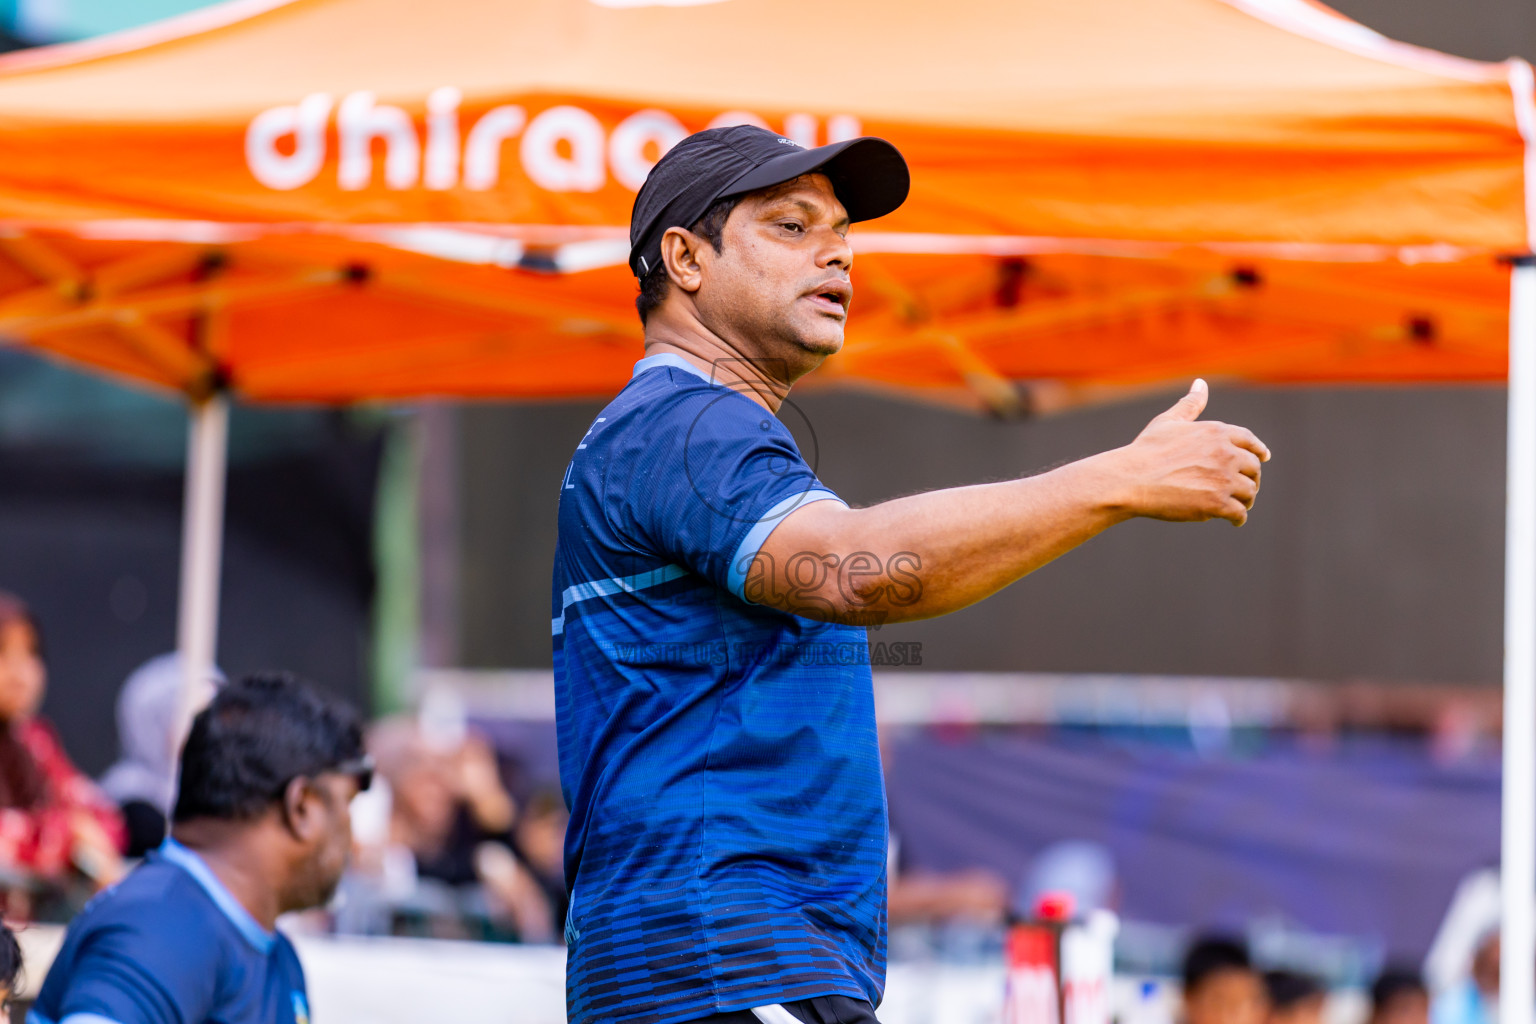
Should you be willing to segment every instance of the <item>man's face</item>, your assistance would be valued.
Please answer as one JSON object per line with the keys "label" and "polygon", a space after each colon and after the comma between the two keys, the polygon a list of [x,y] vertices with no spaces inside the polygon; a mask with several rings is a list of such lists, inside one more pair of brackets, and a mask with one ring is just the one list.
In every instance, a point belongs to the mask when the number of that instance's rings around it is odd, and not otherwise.
{"label": "man's face", "polygon": [[0,720],[7,721],[33,714],[41,702],[45,688],[46,672],[40,655],[37,635],[30,624],[21,620],[13,620],[0,627]]}
{"label": "man's face", "polygon": [[1500,937],[1496,932],[1481,943],[1474,954],[1471,970],[1472,977],[1479,990],[1486,996],[1496,996],[1500,989],[1501,941]]}
{"label": "man's face", "polygon": [[431,749],[424,743],[417,743],[408,758],[388,778],[392,793],[391,808],[393,816],[403,824],[409,837],[408,844],[414,847],[418,840],[422,847],[415,852],[426,852],[442,842],[452,825],[458,802],[452,783],[450,767],[442,753]]}
{"label": "man's face", "polygon": [[1186,993],[1186,1010],[1187,1024],[1263,1024],[1268,1011],[1268,1002],[1262,980],[1256,972],[1235,968],[1218,971],[1202,980],[1193,991]]}
{"label": "man's face", "polygon": [[1372,1019],[1371,1024],[1429,1024],[1429,1000],[1426,992],[1415,990],[1407,990],[1396,993],[1388,999]]}
{"label": "man's face", "polygon": [[853,254],[847,241],[849,218],[825,174],[813,174],[746,196],[731,213],[724,228],[722,249],[718,254],[705,242],[699,252],[701,283],[693,298],[701,321],[715,335],[739,348],[744,357],[782,360],[793,375],[803,374],[841,348],[852,290],[849,278]]}
{"label": "man's face", "polygon": [[323,773],[312,780],[311,792],[305,799],[315,802],[309,810],[308,834],[303,837],[303,850],[284,903],[287,910],[305,909],[329,903],[347,866],[352,846],[351,801],[359,793],[358,780],[352,776],[333,773]]}

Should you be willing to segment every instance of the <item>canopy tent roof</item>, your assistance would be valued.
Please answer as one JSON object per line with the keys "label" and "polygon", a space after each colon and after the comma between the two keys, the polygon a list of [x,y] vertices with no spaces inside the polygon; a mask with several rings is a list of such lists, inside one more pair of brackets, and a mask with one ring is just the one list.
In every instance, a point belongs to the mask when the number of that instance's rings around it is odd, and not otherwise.
{"label": "canopy tent roof", "polygon": [[221,384],[248,398],[338,401],[417,394],[544,396],[611,392],[640,350],[624,244],[633,191],[664,146],[710,123],[757,119],[807,144],[876,133],[900,145],[913,167],[913,196],[897,214],[855,229],[857,297],[846,350],[817,375],[940,393],[969,391],[1006,410],[1018,380],[1052,380],[1068,388],[1153,382],[1193,372],[1266,380],[1492,380],[1506,375],[1507,276],[1494,257],[1528,249],[1523,145],[1512,89],[1530,91],[1528,68],[1466,61],[1392,42],[1307,0],[952,0],[940,15],[894,18],[884,0],[847,0],[832,23],[815,0],[239,0],[141,31],[0,58],[0,332],[115,372],[196,393]]}

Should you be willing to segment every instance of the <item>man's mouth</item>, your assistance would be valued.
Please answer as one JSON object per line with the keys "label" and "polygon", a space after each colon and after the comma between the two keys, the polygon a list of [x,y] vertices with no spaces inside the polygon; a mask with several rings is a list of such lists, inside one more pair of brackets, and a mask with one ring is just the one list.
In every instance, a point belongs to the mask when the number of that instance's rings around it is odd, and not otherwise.
{"label": "man's mouth", "polygon": [[804,296],[826,313],[844,317],[851,298],[851,286],[845,281],[835,281],[824,284]]}

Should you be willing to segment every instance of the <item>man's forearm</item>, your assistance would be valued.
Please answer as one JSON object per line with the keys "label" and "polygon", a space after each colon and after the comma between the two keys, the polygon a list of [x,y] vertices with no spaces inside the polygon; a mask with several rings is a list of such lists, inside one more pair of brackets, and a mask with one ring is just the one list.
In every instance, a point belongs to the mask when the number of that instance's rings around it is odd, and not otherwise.
{"label": "man's forearm", "polygon": [[1115,453],[1106,453],[1029,478],[940,490],[895,499],[864,509],[846,509],[829,502],[810,505],[793,514],[771,535],[748,575],[748,598],[812,617],[864,624],[907,621],[947,614],[983,599],[1131,515],[1122,493],[1124,483],[1111,466]]}
{"label": "man's forearm", "polygon": [[746,571],[745,598],[808,617],[869,625],[939,616],[983,599],[1118,522],[1137,516],[1186,522],[1220,519],[1242,526],[1256,497],[1268,448],[1247,429],[1199,419],[1209,393],[1203,381],[1197,381],[1188,394],[1156,418],[1129,445],[1029,478],[918,494],[857,510],[818,501],[792,512],[771,534]]}

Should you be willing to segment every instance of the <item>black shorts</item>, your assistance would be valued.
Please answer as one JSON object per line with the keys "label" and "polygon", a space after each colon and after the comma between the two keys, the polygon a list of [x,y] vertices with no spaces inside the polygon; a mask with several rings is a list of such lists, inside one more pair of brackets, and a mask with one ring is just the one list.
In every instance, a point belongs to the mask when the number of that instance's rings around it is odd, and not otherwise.
{"label": "black shorts", "polygon": [[689,1024],[789,1024],[794,1021],[810,1024],[878,1024],[873,1008],[868,1002],[840,995],[831,995],[750,1010],[735,1011],[697,1019]]}

